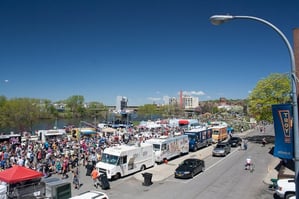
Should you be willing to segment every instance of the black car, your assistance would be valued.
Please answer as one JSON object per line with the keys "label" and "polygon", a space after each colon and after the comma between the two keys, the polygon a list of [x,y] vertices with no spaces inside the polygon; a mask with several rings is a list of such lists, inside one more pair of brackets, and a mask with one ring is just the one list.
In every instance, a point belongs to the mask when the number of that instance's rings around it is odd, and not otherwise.
{"label": "black car", "polygon": [[192,178],[197,174],[204,171],[205,169],[205,162],[202,160],[195,158],[187,158],[189,159],[185,159],[176,169],[174,175],[175,178]]}
{"label": "black car", "polygon": [[242,141],[243,140],[239,137],[233,136],[235,137],[231,137],[228,141],[228,142],[231,146],[232,147],[236,147],[241,145]]}

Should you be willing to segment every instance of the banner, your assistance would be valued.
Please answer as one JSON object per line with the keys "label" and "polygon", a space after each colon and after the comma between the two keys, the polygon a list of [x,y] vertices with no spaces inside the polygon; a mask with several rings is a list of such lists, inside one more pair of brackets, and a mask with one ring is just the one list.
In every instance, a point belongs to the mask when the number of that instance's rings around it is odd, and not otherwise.
{"label": "banner", "polygon": [[290,104],[278,104],[276,105],[272,105],[272,111],[274,123],[275,137],[274,157],[275,156],[284,159],[293,159],[294,155],[294,151],[293,128],[292,116],[293,114],[292,109],[292,105]]}

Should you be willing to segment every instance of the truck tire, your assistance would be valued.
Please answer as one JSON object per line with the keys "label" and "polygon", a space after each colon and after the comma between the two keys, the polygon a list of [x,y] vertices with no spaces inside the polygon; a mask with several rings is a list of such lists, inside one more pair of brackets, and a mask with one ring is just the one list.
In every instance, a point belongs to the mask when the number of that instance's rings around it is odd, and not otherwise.
{"label": "truck tire", "polygon": [[293,196],[295,196],[295,193],[288,193],[285,195],[285,199],[289,199]]}
{"label": "truck tire", "polygon": [[144,166],[143,164],[140,169],[140,171],[144,171],[146,168],[145,164]]}
{"label": "truck tire", "polygon": [[112,178],[115,180],[116,180],[121,178],[121,174],[119,173],[118,173]]}

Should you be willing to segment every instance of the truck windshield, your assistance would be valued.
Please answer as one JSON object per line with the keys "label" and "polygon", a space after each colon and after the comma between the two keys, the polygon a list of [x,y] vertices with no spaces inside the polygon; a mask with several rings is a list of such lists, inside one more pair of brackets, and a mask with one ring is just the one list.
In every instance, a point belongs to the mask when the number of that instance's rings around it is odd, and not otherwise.
{"label": "truck windshield", "polygon": [[188,139],[191,140],[196,140],[196,135],[190,134],[186,134],[188,135]]}
{"label": "truck windshield", "polygon": [[162,145],[158,144],[153,144],[153,150],[156,151],[160,151],[160,146]]}
{"label": "truck windshield", "polygon": [[102,162],[114,165],[116,165],[118,162],[119,157],[117,156],[103,153],[101,160]]}

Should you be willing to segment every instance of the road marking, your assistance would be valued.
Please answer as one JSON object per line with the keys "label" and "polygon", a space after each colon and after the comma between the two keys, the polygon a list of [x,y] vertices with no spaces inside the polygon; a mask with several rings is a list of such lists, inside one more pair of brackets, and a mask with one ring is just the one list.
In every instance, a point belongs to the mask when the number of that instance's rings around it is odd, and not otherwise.
{"label": "road marking", "polygon": [[211,167],[206,168],[206,172],[207,171],[214,167],[221,162],[228,158],[234,153],[239,150],[236,150],[238,149],[231,151],[226,157],[222,158],[210,166]]}
{"label": "road marking", "polygon": [[204,172],[201,172],[197,174],[197,175],[192,178],[188,179],[179,179],[175,178],[174,179],[174,175],[170,175],[173,176],[173,178],[167,178],[166,181],[171,182],[181,183],[186,184],[190,182],[194,179],[205,173],[207,171],[211,169],[221,162],[228,158],[233,154],[238,151],[240,150],[236,149],[234,150],[232,150],[227,156],[223,157],[213,164],[207,168],[206,167]]}

